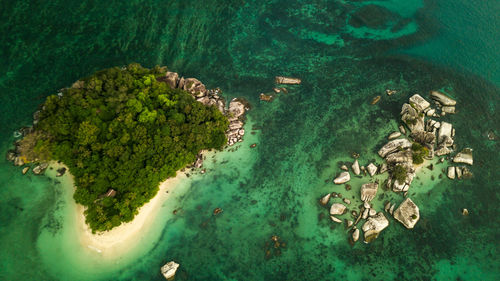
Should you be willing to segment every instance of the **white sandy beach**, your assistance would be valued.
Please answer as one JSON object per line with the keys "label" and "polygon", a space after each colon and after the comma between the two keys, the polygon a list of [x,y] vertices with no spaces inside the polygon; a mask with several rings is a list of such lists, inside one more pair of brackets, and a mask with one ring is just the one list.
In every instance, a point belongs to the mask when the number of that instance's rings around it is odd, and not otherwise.
{"label": "white sandy beach", "polygon": [[[78,238],[83,247],[96,252],[105,257],[116,257],[129,251],[137,245],[149,230],[156,218],[163,203],[173,192],[175,186],[179,183],[181,179],[186,178],[185,173],[178,172],[176,177],[168,179],[160,184],[159,193],[147,203],[140,208],[138,214],[131,222],[125,223],[109,231],[93,235],[89,227],[85,222],[84,212],[84,206],[79,204],[74,203],[75,217],[75,227]],[[71,184],[74,188],[74,181],[72,175],[68,173],[64,177],[68,177],[68,185]],[[65,166],[54,162],[50,165],[55,170]]]}

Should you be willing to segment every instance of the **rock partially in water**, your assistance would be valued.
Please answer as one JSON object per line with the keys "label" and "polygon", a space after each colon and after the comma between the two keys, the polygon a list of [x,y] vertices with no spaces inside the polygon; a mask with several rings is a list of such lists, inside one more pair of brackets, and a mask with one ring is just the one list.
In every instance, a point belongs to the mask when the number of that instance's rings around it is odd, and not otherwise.
{"label": "rock partially in water", "polygon": [[390,141],[383,146],[378,152],[379,156],[383,158],[385,158],[387,154],[397,151],[399,149],[405,149],[411,147],[412,143],[407,139],[405,138],[401,138],[403,139],[397,139]]}
{"label": "rock partially in water", "polygon": [[408,198],[403,201],[395,211],[394,214],[394,218],[403,224],[406,228],[411,229],[413,228],[418,221],[420,217],[419,213],[419,209],[417,205],[409,198]]}
{"label": "rock partially in water", "polygon": [[44,173],[48,166],[48,164],[46,163],[40,163],[40,164],[34,167],[33,170],[32,170],[35,175],[39,175]]}
{"label": "rock partially in water", "polygon": [[456,105],[456,101],[444,94],[440,92],[436,91],[431,91],[431,95],[430,93],[432,99],[440,103],[441,105],[446,106],[452,106]]}
{"label": "rock partially in water", "polygon": [[453,166],[451,166],[447,168],[447,177],[450,179],[455,179],[455,167]]}
{"label": "rock partially in water", "polygon": [[356,228],[353,232],[352,234],[352,238],[353,242],[357,242],[359,239],[360,233],[359,229]]}
{"label": "rock partially in water", "polygon": [[334,183],[337,184],[342,184],[348,182],[350,180],[350,176],[349,172],[342,172],[338,177],[334,179]]}
{"label": "rock partially in water", "polygon": [[471,148],[465,148],[454,157],[453,160],[454,163],[462,163],[470,165],[473,165],[473,161],[472,150]]}
{"label": "rock partially in water", "polygon": [[324,206],[327,205],[330,199],[331,195],[331,193],[328,193],[319,200],[320,204]]}
{"label": "rock partially in water", "polygon": [[366,243],[369,243],[376,239],[382,230],[389,226],[389,222],[382,212],[378,212],[375,216],[369,217],[362,227],[362,229],[364,233],[364,239]]}
{"label": "rock partially in water", "polygon": [[345,210],[346,210],[346,206],[340,203],[334,203],[330,208],[330,215],[340,215],[344,214]]}
{"label": "rock partially in water", "polygon": [[176,272],[180,265],[177,263],[173,261],[168,262],[168,263],[161,267],[161,272],[164,277],[168,280],[172,280],[176,273]]}
{"label": "rock partially in water", "polygon": [[388,140],[391,140],[399,138],[402,134],[400,133],[402,132],[395,132],[391,133],[388,137]]}
{"label": "rock partially in water", "polygon": [[351,167],[353,171],[353,172],[355,175],[359,175],[361,171],[360,170],[360,166],[358,160],[356,159],[352,165]]}
{"label": "rock partially in water", "polygon": [[378,188],[378,183],[365,183],[367,184],[363,184],[361,188],[361,200],[364,202],[370,202],[375,196],[377,192]]}

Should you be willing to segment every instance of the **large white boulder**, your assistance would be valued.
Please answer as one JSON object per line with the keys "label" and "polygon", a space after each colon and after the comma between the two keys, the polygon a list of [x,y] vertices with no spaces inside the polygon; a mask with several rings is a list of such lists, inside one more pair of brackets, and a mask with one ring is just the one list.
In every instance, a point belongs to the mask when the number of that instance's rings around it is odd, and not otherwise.
{"label": "large white boulder", "polygon": [[379,233],[389,225],[389,222],[382,212],[378,212],[375,216],[369,217],[362,227],[362,229],[364,233],[364,239],[366,243],[369,243],[378,237]]}
{"label": "large white boulder", "polygon": [[417,205],[409,198],[406,198],[394,212],[394,218],[403,224],[406,228],[411,229],[413,228],[418,221],[420,217],[419,213],[419,209]]}
{"label": "large white boulder", "polygon": [[453,145],[452,132],[452,128],[453,130],[452,124],[451,124],[447,122],[441,122],[441,124],[438,133],[438,142],[440,145],[447,146],[451,146]]}
{"label": "large white boulder", "polygon": [[465,148],[454,157],[453,160],[454,163],[463,163],[471,165],[473,165],[473,161],[472,150],[471,148]]}
{"label": "large white boulder", "polygon": [[416,94],[409,98],[410,105],[411,104],[413,104],[419,111],[423,111],[430,106],[430,103],[424,99],[424,98],[417,94]]}
{"label": "large white boulder", "polygon": [[174,277],[177,270],[179,266],[179,264],[173,261],[168,262],[168,263],[161,267],[161,272],[164,277],[168,280]]}
{"label": "large white boulder", "polygon": [[346,206],[340,203],[335,203],[331,205],[330,210],[330,215],[341,215],[345,212],[346,208]]}
{"label": "large white boulder", "polygon": [[436,91],[432,91],[431,94],[431,98],[437,101],[441,104],[445,106],[452,106],[456,105],[456,101],[444,94],[440,92]]}
{"label": "large white boulder", "polygon": [[405,138],[401,138],[403,139],[397,139],[390,141],[383,146],[378,152],[379,155],[383,158],[388,154],[397,151],[399,148],[404,149],[411,147],[412,143],[407,139]]}
{"label": "large white boulder", "polygon": [[367,170],[370,175],[370,176],[374,176],[376,173],[378,169],[378,167],[372,163],[371,163],[367,166]]}
{"label": "large white boulder", "polygon": [[378,183],[366,183],[361,186],[361,200],[364,202],[369,202],[374,199],[378,189]]}
{"label": "large white boulder", "polygon": [[338,177],[334,179],[334,183],[337,184],[342,184],[348,182],[350,180],[350,176],[349,172],[342,172]]}

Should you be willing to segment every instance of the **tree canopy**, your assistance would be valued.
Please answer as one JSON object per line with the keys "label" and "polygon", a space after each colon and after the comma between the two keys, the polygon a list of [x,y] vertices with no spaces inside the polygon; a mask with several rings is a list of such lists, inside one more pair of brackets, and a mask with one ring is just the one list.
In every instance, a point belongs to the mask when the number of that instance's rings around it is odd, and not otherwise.
{"label": "tree canopy", "polygon": [[[52,95],[48,97],[43,106],[33,133],[37,140],[32,152],[39,160],[60,160],[67,166],[75,179],[76,189],[74,196],[75,201],[85,206],[86,221],[93,231],[105,231],[132,220],[140,207],[150,200],[158,191],[160,182],[175,175],[176,171],[195,161],[197,153],[204,149],[221,149],[226,142],[225,131],[228,125],[227,118],[213,106],[208,107],[198,102],[188,93],[182,90],[170,88],[166,83],[158,81],[158,77],[165,75],[165,69],[158,67],[151,69],[144,68],[137,64],[132,64],[122,68],[115,67],[101,71],[81,80],[71,88],[63,90],[62,95]],[[105,197],[105,193],[110,189],[114,189],[117,195]]]}

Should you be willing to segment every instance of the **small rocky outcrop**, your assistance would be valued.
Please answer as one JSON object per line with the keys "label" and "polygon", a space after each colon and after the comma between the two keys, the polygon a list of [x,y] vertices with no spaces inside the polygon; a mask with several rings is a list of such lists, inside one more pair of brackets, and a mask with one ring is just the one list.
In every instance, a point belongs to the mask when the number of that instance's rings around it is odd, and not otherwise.
{"label": "small rocky outcrop", "polygon": [[361,186],[361,200],[364,202],[369,202],[374,199],[378,189],[378,183],[366,183]]}
{"label": "small rocky outcrop", "polygon": [[364,233],[364,239],[366,243],[369,243],[376,239],[382,230],[389,226],[389,222],[382,212],[380,212],[375,215],[371,217],[369,217],[362,227],[362,229]]}
{"label": "small rocky outcrop", "polygon": [[301,84],[301,79],[297,78],[288,77],[280,76],[276,76],[275,79],[275,83],[278,84]]}
{"label": "small rocky outcrop", "polygon": [[454,157],[453,160],[454,163],[462,163],[470,165],[473,165],[473,161],[472,150],[471,148],[465,148]]}
{"label": "small rocky outcrop", "polygon": [[430,105],[431,104],[418,94],[416,94],[409,98],[410,105],[411,105],[416,108],[419,112],[421,112],[428,108]]}
{"label": "small rocky outcrop", "polygon": [[406,198],[394,212],[394,218],[403,224],[406,228],[411,229],[413,228],[418,221],[420,217],[419,210],[418,206],[409,198]]}
{"label": "small rocky outcrop", "polygon": [[177,263],[173,261],[168,262],[168,263],[161,267],[161,274],[168,280],[172,280],[176,273],[180,265]]}
{"label": "small rocky outcrop", "polygon": [[337,178],[334,179],[334,183],[337,184],[342,184],[348,182],[350,180],[350,176],[349,172],[345,172],[345,171],[341,173],[340,174]]}

